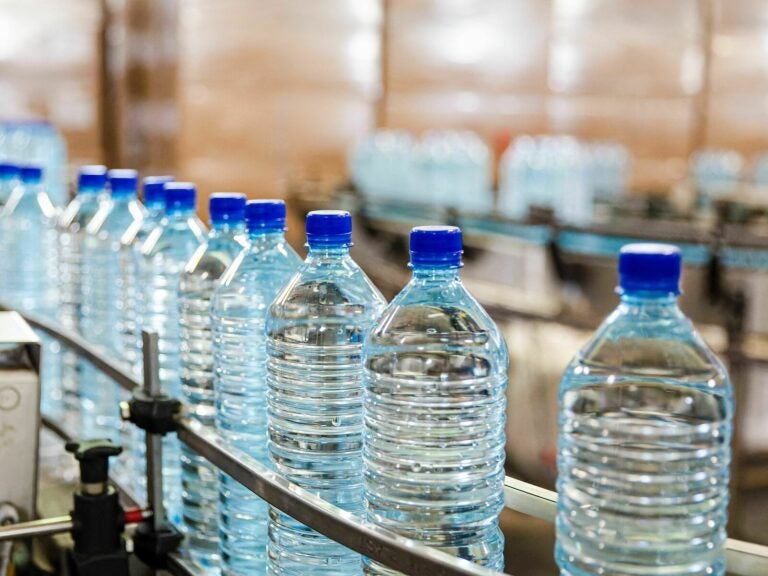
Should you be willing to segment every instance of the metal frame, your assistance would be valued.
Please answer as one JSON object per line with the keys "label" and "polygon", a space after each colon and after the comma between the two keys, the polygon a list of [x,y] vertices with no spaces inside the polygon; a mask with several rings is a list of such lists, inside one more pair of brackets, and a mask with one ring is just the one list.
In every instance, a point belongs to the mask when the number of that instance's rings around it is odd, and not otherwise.
{"label": "metal frame", "polygon": [[[433,576],[501,576],[497,572],[478,566],[380,528],[334,506],[294,484],[237,449],[229,445],[212,430],[191,419],[181,417],[177,434],[182,442],[270,504],[324,535],[354,550],[407,574],[415,576],[426,574]],[[126,389],[131,390],[141,384],[117,363],[102,355],[100,351],[80,337],[65,332],[57,325],[36,315],[23,314],[27,321],[36,328],[42,330],[87,360]],[[505,481],[505,506],[515,511],[552,522],[556,515],[557,496],[554,492],[508,477]],[[768,547],[730,539],[726,543],[728,572],[736,576],[765,576],[768,572]],[[162,480],[159,450],[154,450],[153,435],[148,435],[147,467],[150,492],[148,499],[152,502],[155,518],[164,519],[161,496]],[[157,335],[144,332],[143,336],[145,371],[144,389],[154,395],[160,392],[157,370]],[[169,568],[172,573],[182,575],[194,574],[194,567],[179,556],[173,556]],[[0,541],[4,529],[0,527]]]}

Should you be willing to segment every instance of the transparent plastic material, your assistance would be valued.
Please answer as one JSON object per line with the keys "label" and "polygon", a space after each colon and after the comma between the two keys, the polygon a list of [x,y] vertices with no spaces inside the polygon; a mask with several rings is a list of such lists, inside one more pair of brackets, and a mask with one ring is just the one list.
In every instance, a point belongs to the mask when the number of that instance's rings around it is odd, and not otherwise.
{"label": "transparent plastic material", "polygon": [[[305,262],[272,304],[267,322],[269,455],[277,471],[293,482],[353,514],[362,514],[362,346],[364,338],[385,305],[385,299],[349,255],[349,246],[326,245],[312,248]],[[355,575],[361,571],[360,556],[293,520],[275,508],[270,508],[268,573],[272,575]]]}
{"label": "transparent plastic material", "polygon": [[[180,278],[186,264],[198,248],[206,242],[207,234],[205,226],[197,217],[193,208],[168,212],[160,227],[154,229],[143,243],[139,267],[139,282],[142,304],[141,328],[157,332],[159,340],[159,363],[161,384],[165,393],[177,398],[181,396],[180,363],[180,327],[178,290]],[[163,441],[163,474],[165,482],[165,497],[169,520],[179,527],[182,521],[181,503],[180,446],[176,436],[166,436]]]}
{"label": "transparent plastic material", "polygon": [[557,535],[556,558],[563,576],[606,574],[618,576],[722,576],[725,572],[724,548],[726,531],[733,404],[731,385],[723,365],[703,342],[677,304],[675,296],[663,291],[625,292],[618,307],[571,363],[561,382]]}
{"label": "transparent plastic material", "polygon": [[[213,223],[207,242],[197,249],[187,264],[179,282],[181,386],[189,416],[207,425],[213,425],[214,408],[213,397],[213,362],[210,306],[212,295],[219,279],[244,247],[244,226],[242,220],[235,223]],[[218,488],[215,481],[217,472],[213,466],[186,446],[182,446],[181,459],[183,520],[186,528],[188,550],[194,560],[203,566],[213,568],[218,564]]]}
{"label": "transparent plastic material", "polygon": [[[282,231],[251,232],[249,243],[225,274],[214,294],[211,307],[212,322],[216,427],[221,436],[265,465],[269,465],[267,450],[267,420],[266,397],[267,391],[265,326],[269,306],[301,264],[300,258],[286,242]],[[221,572],[223,576],[244,576],[266,573],[268,504],[222,472],[219,476]]]}
{"label": "transparent plastic material", "polygon": [[[144,217],[145,211],[133,193],[102,197],[98,210],[88,223],[82,245],[81,280],[81,327],[83,336],[93,344],[101,347],[113,358],[120,359],[121,343],[117,329],[119,314],[119,295],[120,273],[118,259],[121,236],[134,222]],[[80,372],[79,385],[82,417],[80,430],[76,433],[84,437],[105,437],[124,443],[129,427],[120,420],[117,406],[120,400],[127,398],[127,393],[111,380],[85,361]],[[117,438],[118,430],[124,438]]]}
{"label": "transparent plastic material", "polygon": [[[104,188],[82,188],[58,217],[58,278],[59,304],[57,318],[60,325],[77,333],[81,333],[81,297],[82,293],[81,272],[83,246],[87,225],[98,211],[101,197],[105,192]],[[80,418],[79,368],[80,362],[75,353],[65,349],[61,355],[62,410],[65,421],[61,423],[67,431],[77,430],[77,422]]]}
{"label": "transparent plastic material", "polygon": [[[32,312],[52,317],[56,313],[57,301],[57,250],[56,211],[49,198],[45,189],[41,184],[18,181],[0,215],[0,298],[21,311]],[[61,418],[63,391],[61,383],[59,357],[62,346],[55,340],[40,333],[43,349],[41,410],[47,417]]]}
{"label": "transparent plastic material", "polygon": [[121,306],[119,316],[118,326],[121,342],[121,354],[124,361],[138,373],[141,371],[141,331],[138,324],[142,314],[142,299],[138,297],[141,292],[138,282],[139,265],[143,243],[152,231],[160,226],[165,213],[164,201],[146,204],[146,215],[142,220],[134,222],[122,236],[119,254],[119,264],[121,280],[119,287],[119,301]]}
{"label": "transparent plastic material", "polygon": [[[461,283],[457,268],[415,266],[412,279],[384,312],[365,342],[364,449],[364,480],[367,520],[399,534],[498,571],[504,570],[504,540],[497,521],[504,504],[505,416],[508,356],[504,340],[493,321]],[[390,575],[400,573],[365,558],[365,574]]]}

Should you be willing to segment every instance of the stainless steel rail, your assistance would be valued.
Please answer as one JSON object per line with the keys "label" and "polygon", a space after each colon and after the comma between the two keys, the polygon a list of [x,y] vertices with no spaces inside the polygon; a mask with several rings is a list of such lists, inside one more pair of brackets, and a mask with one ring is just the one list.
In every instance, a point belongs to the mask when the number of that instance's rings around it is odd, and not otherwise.
{"label": "stainless steel rail", "polygon": [[185,419],[180,422],[178,436],[181,441],[269,503],[302,523],[349,548],[383,563],[406,574],[438,576],[495,576],[500,573],[486,569],[386,531],[330,504],[287,480],[244,453],[230,446],[213,431],[192,420]]}
{"label": "stainless steel rail", "polygon": [[70,515],[26,522],[21,525],[12,524],[0,526],[0,541],[6,541],[50,535],[71,531],[74,525]]}
{"label": "stainless steel rail", "polygon": [[[401,537],[364,521],[330,504],[299,487],[228,444],[213,431],[190,419],[180,418],[178,436],[190,448],[272,505],[326,536],[360,553],[375,559],[399,571],[416,576],[426,574],[433,576],[500,576],[498,573],[427,547],[415,541]],[[127,389],[138,386],[139,382],[125,372],[119,364],[107,358],[81,338],[62,332],[60,327],[39,317],[25,314],[25,318],[34,326],[42,330],[88,360]],[[505,482],[505,506],[518,512],[552,522],[555,517],[557,497],[554,492],[508,477]],[[730,539],[727,543],[727,560],[729,574],[736,576],[765,576],[768,572],[768,547]],[[191,574],[188,564],[176,556],[171,562],[171,571],[175,574]],[[152,335],[145,335],[145,342],[152,342]]]}

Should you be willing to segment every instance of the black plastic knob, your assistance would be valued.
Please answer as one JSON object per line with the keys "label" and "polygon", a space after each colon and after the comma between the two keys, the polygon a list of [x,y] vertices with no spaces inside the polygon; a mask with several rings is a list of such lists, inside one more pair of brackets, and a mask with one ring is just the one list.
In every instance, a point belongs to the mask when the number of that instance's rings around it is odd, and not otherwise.
{"label": "black plastic knob", "polygon": [[66,444],[66,450],[74,455],[80,465],[80,470],[81,482],[86,484],[101,483],[105,483],[108,481],[109,459],[110,457],[119,455],[122,451],[122,447],[114,444],[108,439],[98,439],[80,442],[73,441]]}

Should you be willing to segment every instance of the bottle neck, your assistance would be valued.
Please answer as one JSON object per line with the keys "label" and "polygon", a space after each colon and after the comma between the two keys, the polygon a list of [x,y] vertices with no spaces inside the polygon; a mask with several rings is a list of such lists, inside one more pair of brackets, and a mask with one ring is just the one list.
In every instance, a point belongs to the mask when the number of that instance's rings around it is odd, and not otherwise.
{"label": "bottle neck", "polygon": [[196,215],[196,212],[194,208],[180,209],[176,209],[166,210],[166,217],[170,220],[186,220]]}
{"label": "bottle neck", "polygon": [[412,279],[419,282],[442,283],[453,281],[459,279],[459,268],[421,266],[414,266],[412,270]]}
{"label": "bottle neck", "polygon": [[137,199],[135,195],[126,194],[122,194],[116,195],[113,194],[111,197],[112,202],[115,204],[126,205]]}
{"label": "bottle neck", "polygon": [[164,216],[165,212],[165,206],[163,202],[159,203],[149,203],[145,205],[147,212],[149,218],[153,220],[159,220]]}
{"label": "bottle neck", "polygon": [[641,311],[646,313],[665,312],[678,309],[678,295],[665,291],[634,291],[630,293],[626,292],[622,293],[620,298],[622,307],[629,311],[636,312]]}
{"label": "bottle neck", "polygon": [[350,250],[350,246],[345,244],[339,245],[310,245],[308,247],[309,252],[308,257],[311,259],[341,259],[349,256]]}
{"label": "bottle neck", "polygon": [[255,229],[248,230],[248,237],[251,243],[262,245],[275,245],[284,241],[284,230]]}
{"label": "bottle neck", "polygon": [[209,235],[212,238],[226,236],[233,236],[244,232],[244,223],[241,221],[211,221],[211,227]]}
{"label": "bottle neck", "polygon": [[91,199],[96,197],[104,190],[100,188],[92,188],[80,188],[77,193],[77,196],[82,199],[86,198]]}

